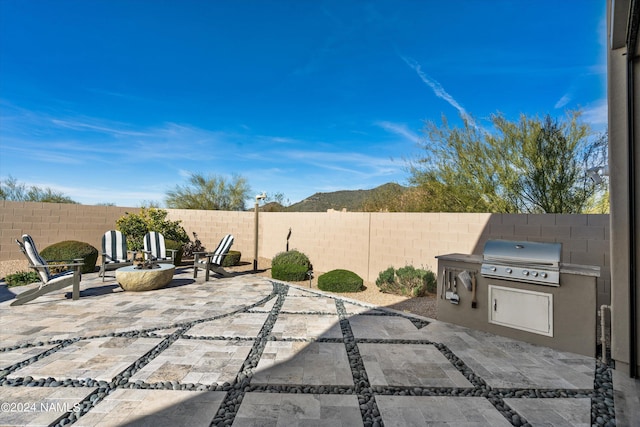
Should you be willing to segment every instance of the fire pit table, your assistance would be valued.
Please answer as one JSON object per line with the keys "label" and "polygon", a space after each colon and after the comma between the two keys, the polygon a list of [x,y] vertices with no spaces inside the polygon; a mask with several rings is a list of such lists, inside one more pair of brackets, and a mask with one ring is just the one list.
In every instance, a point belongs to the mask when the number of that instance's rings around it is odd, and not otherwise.
{"label": "fire pit table", "polygon": [[136,266],[128,266],[117,269],[115,274],[117,281],[125,291],[144,291],[160,289],[168,285],[172,280],[175,270],[175,265],[171,264],[158,264],[150,268],[139,268]]}

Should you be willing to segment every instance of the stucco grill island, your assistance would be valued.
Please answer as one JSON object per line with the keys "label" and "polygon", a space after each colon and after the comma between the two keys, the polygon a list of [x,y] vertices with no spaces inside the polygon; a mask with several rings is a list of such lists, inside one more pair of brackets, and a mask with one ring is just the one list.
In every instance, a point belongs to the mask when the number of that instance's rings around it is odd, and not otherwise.
{"label": "stucco grill island", "polygon": [[566,351],[592,356],[596,355],[597,343],[596,334],[597,324],[596,281],[600,273],[599,267],[561,263],[562,247],[561,243],[497,240],[487,240],[482,255],[456,254],[438,255],[438,319],[444,321]]}

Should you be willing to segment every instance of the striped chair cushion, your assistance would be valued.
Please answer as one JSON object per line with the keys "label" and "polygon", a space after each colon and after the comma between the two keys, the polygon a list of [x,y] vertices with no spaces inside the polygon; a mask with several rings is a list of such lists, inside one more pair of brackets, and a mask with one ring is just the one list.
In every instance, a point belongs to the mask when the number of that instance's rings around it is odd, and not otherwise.
{"label": "striped chair cushion", "polygon": [[[42,258],[39,253],[31,236],[25,233],[22,237],[25,250],[25,252],[31,264],[35,266],[47,266],[47,264]],[[48,267],[43,269],[38,267],[37,271],[42,281],[45,285],[50,279],[51,275]]]}
{"label": "striped chair cushion", "polygon": [[164,238],[162,234],[157,232],[150,232],[145,235],[144,240],[144,250],[150,252],[152,256],[160,260],[167,259],[165,242]]}
{"label": "striped chair cushion", "polygon": [[103,235],[102,242],[102,252],[108,256],[104,263],[116,263],[127,262],[127,245],[126,238],[120,231],[114,230],[110,230]]}
{"label": "striped chair cushion", "polygon": [[218,246],[214,252],[211,262],[217,265],[221,265],[224,260],[224,258],[227,254],[233,244],[234,238],[232,235],[228,234],[221,240]]}

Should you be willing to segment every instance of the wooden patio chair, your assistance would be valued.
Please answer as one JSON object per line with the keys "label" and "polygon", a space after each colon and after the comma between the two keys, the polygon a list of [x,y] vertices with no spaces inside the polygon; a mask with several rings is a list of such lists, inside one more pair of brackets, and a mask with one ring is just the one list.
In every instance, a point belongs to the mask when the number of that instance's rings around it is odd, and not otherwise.
{"label": "wooden patio chair", "polygon": [[210,270],[225,277],[229,277],[232,275],[222,268],[222,264],[230,249],[235,238],[230,234],[227,234],[220,242],[215,251],[211,252],[194,252],[194,278],[197,278],[198,269],[200,268],[205,269],[205,281],[209,281]]}
{"label": "wooden patio chair", "polygon": [[175,256],[178,251],[174,249],[167,249],[165,243],[164,237],[161,233],[152,231],[147,233],[144,237],[144,247],[145,259],[160,263],[168,263],[175,264]]}
{"label": "wooden patio chair", "polygon": [[71,269],[55,275],[50,274],[49,265],[40,255],[31,236],[27,234],[23,234],[21,243],[17,238],[16,242],[29,261],[29,267],[35,269],[40,277],[41,283],[38,288],[32,289],[21,293],[17,295],[15,300],[9,305],[14,306],[22,305],[47,293],[62,289],[68,286],[72,285],[72,298],[75,300],[79,299],[79,286],[81,278],[81,269],[84,260],[80,259],[67,264],[55,264],[55,267],[65,267]]}
{"label": "wooden patio chair", "polygon": [[133,264],[133,256],[130,257],[130,251],[128,251],[126,238],[127,237],[117,230],[110,230],[105,233],[102,238],[102,262],[99,276],[102,276],[102,280],[105,281],[105,272],[108,270],[112,270]]}

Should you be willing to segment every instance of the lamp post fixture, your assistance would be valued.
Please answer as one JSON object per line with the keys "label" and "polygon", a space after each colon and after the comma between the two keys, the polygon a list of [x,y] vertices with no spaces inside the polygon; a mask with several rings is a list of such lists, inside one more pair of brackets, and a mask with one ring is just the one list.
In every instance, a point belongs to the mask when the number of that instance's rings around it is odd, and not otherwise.
{"label": "lamp post fixture", "polygon": [[254,209],[255,213],[254,226],[254,251],[253,270],[257,272],[258,266],[258,233],[259,213],[258,209],[260,200],[264,200],[266,198],[266,194],[263,192],[262,194],[256,195],[255,200],[256,198]]}

